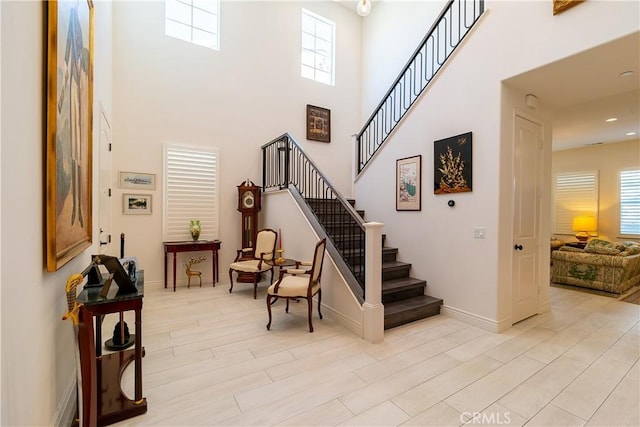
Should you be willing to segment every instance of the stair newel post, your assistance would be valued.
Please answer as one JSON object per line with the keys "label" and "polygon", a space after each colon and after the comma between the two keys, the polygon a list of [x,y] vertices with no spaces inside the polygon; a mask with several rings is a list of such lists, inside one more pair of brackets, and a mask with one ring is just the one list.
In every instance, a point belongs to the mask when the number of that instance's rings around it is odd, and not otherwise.
{"label": "stair newel post", "polygon": [[364,223],[365,229],[365,301],[363,305],[363,325],[364,339],[372,343],[378,343],[383,341],[384,337],[384,307],[382,303],[382,229],[385,224],[374,222]]}

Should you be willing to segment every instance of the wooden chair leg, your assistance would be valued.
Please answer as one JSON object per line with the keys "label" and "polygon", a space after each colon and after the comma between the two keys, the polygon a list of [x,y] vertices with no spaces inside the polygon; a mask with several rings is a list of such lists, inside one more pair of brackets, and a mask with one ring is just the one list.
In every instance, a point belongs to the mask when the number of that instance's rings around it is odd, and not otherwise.
{"label": "wooden chair leg", "polygon": [[201,274],[198,274],[199,282],[199,286],[202,287],[202,281]]}
{"label": "wooden chair leg", "polygon": [[313,333],[312,316],[312,308],[313,302],[311,297],[307,298],[308,306],[308,316],[309,328],[309,332]]}
{"label": "wooden chair leg", "polygon": [[290,299],[288,298],[286,298],[286,307],[285,312],[288,313],[289,311],[289,305]]}
{"label": "wooden chair leg", "polygon": [[267,325],[266,326],[267,330],[270,330],[270,327],[272,319],[271,305],[272,295],[267,295],[267,299],[266,300],[269,318],[269,321]]}
{"label": "wooden chair leg", "polygon": [[321,311],[321,289],[320,289],[317,294],[318,296],[318,306],[319,318],[322,319],[323,317]]}
{"label": "wooden chair leg", "polygon": [[254,290],[253,295],[254,299],[257,299],[257,279],[259,275],[259,272],[258,274],[254,273],[253,280],[254,278]]}
{"label": "wooden chair leg", "polygon": [[229,293],[231,293],[233,288],[233,284],[232,275],[233,270],[231,269],[229,269],[230,286]]}

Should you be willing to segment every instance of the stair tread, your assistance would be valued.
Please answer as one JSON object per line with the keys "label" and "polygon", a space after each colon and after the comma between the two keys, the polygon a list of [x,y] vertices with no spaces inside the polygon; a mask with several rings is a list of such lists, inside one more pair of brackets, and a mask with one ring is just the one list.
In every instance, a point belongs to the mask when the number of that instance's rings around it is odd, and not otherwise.
{"label": "stair tread", "polygon": [[385,317],[389,316],[406,311],[412,310],[421,307],[431,305],[442,305],[443,301],[442,299],[432,297],[425,295],[415,297],[390,303],[384,304]]}
{"label": "stair tread", "polygon": [[398,261],[391,261],[387,262],[383,262],[382,264],[382,268],[383,270],[387,269],[402,268],[406,268],[408,265],[410,268],[411,264],[410,263],[406,263]]}
{"label": "stair tread", "polygon": [[399,278],[386,280],[382,282],[382,290],[383,294],[392,292],[400,290],[405,288],[417,286],[421,285],[426,287],[426,281],[424,280],[411,277],[407,277],[405,278]]}

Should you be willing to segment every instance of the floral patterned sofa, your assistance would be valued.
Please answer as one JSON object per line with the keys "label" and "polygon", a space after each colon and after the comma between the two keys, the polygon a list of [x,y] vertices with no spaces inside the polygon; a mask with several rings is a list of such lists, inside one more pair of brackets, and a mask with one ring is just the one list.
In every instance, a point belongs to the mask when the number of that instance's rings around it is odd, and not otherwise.
{"label": "floral patterned sofa", "polygon": [[589,241],[584,250],[565,246],[551,253],[552,269],[551,282],[582,287],[619,294],[640,282],[640,244],[635,242],[618,242],[614,243],[598,239]]}

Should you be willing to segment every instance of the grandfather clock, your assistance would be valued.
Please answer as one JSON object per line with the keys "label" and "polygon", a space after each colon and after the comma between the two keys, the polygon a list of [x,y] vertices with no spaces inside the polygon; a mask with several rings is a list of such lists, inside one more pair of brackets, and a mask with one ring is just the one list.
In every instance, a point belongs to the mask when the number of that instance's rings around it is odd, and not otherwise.
{"label": "grandfather clock", "polygon": [[255,248],[255,244],[258,228],[258,213],[261,207],[260,187],[256,185],[248,179],[238,186],[238,209],[242,214],[241,232],[242,240],[242,248]]}

